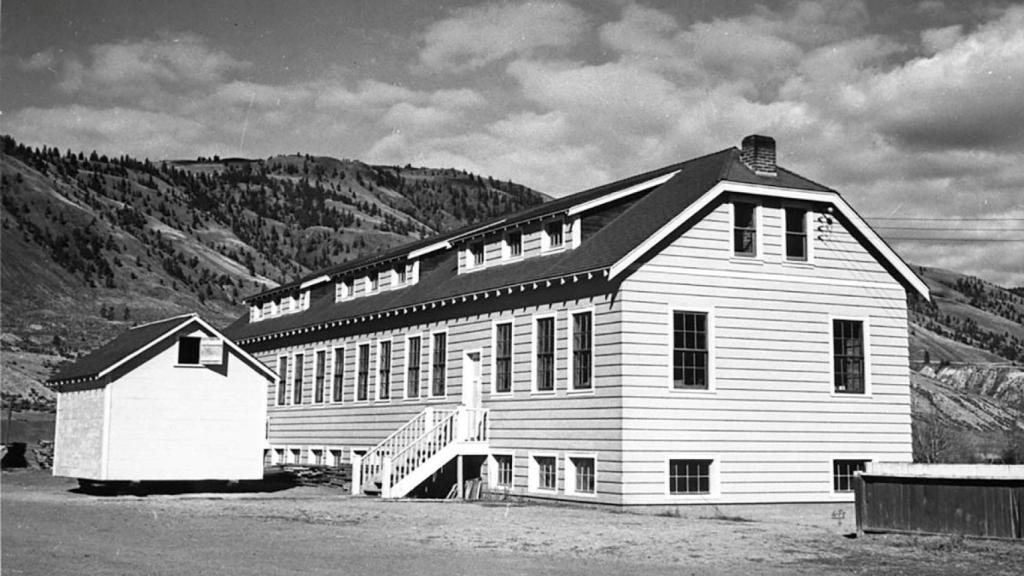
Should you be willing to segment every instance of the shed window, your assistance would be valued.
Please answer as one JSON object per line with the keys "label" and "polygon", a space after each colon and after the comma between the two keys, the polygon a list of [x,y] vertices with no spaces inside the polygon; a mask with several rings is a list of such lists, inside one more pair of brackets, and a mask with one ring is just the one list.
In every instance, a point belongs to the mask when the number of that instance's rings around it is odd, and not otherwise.
{"label": "shed window", "polygon": [[677,311],[673,315],[673,387],[677,389],[708,389],[708,317],[706,313]]}
{"label": "shed window", "polygon": [[807,249],[806,210],[793,208],[787,208],[785,211],[786,227],[786,260],[803,261],[807,260]]}
{"label": "shed window", "polygon": [[710,485],[712,460],[694,460],[672,459],[669,463],[669,494],[710,494]]}
{"label": "shed window", "polygon": [[734,205],[734,254],[741,256],[756,256],[756,241],[757,237],[756,216],[756,205],[751,203],[741,202],[736,202]]}
{"label": "shed window", "polygon": [[863,322],[852,320],[833,320],[833,353],[834,387],[836,393],[861,394],[865,393],[864,350]]}
{"label": "shed window", "polygon": [[853,490],[853,481],[856,472],[864,472],[867,460],[833,460],[833,487],[835,492],[848,492]]}
{"label": "shed window", "polygon": [[178,343],[178,364],[187,365],[195,365],[199,364],[201,338],[197,337],[180,337]]}

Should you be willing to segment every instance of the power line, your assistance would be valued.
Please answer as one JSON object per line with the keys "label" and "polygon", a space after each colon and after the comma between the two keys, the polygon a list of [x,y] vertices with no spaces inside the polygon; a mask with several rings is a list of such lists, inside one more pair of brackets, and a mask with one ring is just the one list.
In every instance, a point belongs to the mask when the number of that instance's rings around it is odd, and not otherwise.
{"label": "power line", "polygon": [[910,237],[888,236],[884,236],[885,239],[890,240],[921,241],[957,242],[991,242],[995,243],[1002,242],[1011,242],[1024,243],[1024,238],[1016,239],[990,238],[953,238],[931,237]]}
{"label": "power line", "polygon": [[937,231],[960,232],[1023,232],[1024,228],[991,228],[951,229],[948,227],[922,227],[900,226],[872,226],[877,230],[894,230],[917,231]]}
{"label": "power line", "polygon": [[974,221],[981,221],[985,222],[994,221],[1024,222],[1024,218],[995,217],[989,218],[941,218],[919,217],[875,217],[869,216],[865,218],[869,220],[886,221],[946,221],[951,222]]}

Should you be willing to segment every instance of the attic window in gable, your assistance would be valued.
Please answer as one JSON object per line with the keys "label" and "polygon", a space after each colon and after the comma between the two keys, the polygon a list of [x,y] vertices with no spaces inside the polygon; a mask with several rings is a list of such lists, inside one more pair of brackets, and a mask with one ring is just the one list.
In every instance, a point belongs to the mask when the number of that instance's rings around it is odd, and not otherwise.
{"label": "attic window in gable", "polygon": [[178,365],[198,365],[200,358],[200,350],[201,338],[197,337],[180,337],[178,341]]}
{"label": "attic window in gable", "polygon": [[735,202],[733,206],[734,254],[738,256],[757,256],[757,207],[754,203],[740,202]]}

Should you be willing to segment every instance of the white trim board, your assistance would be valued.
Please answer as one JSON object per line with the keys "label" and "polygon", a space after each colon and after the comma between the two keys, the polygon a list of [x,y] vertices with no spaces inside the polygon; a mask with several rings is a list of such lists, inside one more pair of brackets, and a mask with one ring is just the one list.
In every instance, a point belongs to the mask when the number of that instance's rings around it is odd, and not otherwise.
{"label": "white trim board", "polygon": [[598,198],[570,207],[567,213],[570,217],[590,210],[651,188],[663,184],[678,174],[681,170],[677,170],[667,174],[663,175],[620,190],[615,192],[611,192],[603,195]]}

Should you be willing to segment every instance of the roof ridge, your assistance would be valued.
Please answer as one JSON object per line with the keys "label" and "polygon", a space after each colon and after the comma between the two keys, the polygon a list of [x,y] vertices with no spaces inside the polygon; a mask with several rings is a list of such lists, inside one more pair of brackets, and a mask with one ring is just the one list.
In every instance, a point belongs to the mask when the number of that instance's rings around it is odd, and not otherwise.
{"label": "roof ridge", "polygon": [[199,313],[195,312],[188,313],[159,320],[153,321],[146,323],[130,327],[129,330],[135,330],[141,328],[175,320],[195,317],[199,317]]}

